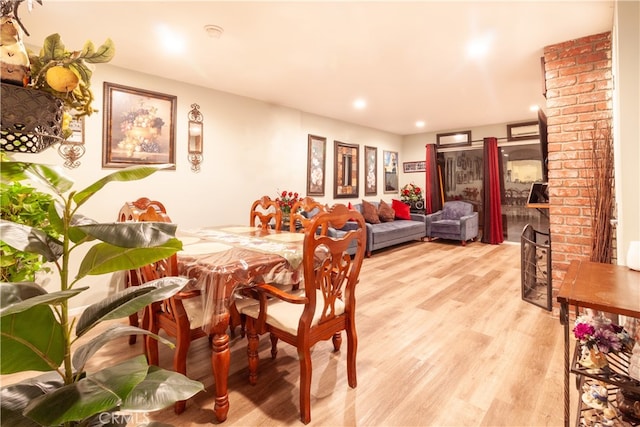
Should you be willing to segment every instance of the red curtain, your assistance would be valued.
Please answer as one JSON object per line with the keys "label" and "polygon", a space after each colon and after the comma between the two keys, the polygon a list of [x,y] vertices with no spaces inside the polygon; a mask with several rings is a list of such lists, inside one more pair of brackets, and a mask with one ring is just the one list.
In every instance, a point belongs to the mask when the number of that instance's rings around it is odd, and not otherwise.
{"label": "red curtain", "polygon": [[442,195],[440,175],[437,163],[437,152],[434,144],[426,144],[425,171],[426,177],[425,194],[425,210],[426,214],[430,214],[439,210],[442,209]]}
{"label": "red curtain", "polygon": [[484,163],[483,186],[483,224],[482,243],[499,244],[504,241],[501,207],[501,161],[497,143],[497,138],[493,137],[484,138]]}

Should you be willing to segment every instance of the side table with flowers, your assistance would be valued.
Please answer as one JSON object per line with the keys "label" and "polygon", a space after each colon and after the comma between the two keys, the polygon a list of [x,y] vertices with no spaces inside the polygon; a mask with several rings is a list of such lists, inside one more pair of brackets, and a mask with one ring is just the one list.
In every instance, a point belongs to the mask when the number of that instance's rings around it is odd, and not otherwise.
{"label": "side table with flowers", "polygon": [[299,193],[295,192],[287,191],[282,191],[279,196],[276,200],[282,212],[283,222],[283,230],[289,230],[290,224],[290,218],[291,210],[293,206],[296,202],[300,200]]}
{"label": "side table with flowers", "polygon": [[410,211],[413,213],[424,213],[424,201],[422,189],[418,186],[412,183],[404,185],[400,192],[401,201],[410,206]]}
{"label": "side table with flowers", "polygon": [[[637,425],[640,421],[640,411],[636,414],[634,408],[640,404],[640,381],[636,381],[630,376],[629,367],[630,355],[635,342],[624,328],[614,323],[600,312],[588,312],[577,317],[574,324],[573,333],[578,343],[575,354],[573,371],[580,375],[581,401],[583,408],[580,413],[585,425],[597,423],[604,425],[615,425],[614,420],[621,420],[628,423],[620,425]],[[635,400],[629,405],[629,399]]]}

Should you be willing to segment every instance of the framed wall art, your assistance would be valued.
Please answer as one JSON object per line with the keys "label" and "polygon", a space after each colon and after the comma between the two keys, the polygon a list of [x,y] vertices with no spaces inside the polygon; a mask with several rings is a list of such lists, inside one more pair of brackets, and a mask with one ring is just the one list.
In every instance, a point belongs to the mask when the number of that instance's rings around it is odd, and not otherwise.
{"label": "framed wall art", "polygon": [[334,198],[356,198],[359,196],[358,177],[358,167],[359,145],[334,141]]}
{"label": "framed wall art", "polygon": [[377,194],[377,148],[375,147],[365,146],[365,163],[364,167],[365,171],[365,195],[368,196]]}
{"label": "framed wall art", "polygon": [[103,144],[103,157],[102,166],[108,168],[119,168],[139,164],[172,164],[175,170],[175,141],[176,129],[175,122],[177,97],[175,96],[104,82]]}
{"label": "framed wall art", "polygon": [[403,171],[404,173],[425,172],[426,168],[425,161],[416,161],[412,162],[404,162],[403,165]]}
{"label": "framed wall art", "polygon": [[324,196],[325,192],[325,169],[326,147],[326,138],[308,134],[308,153],[307,176],[307,196]]}
{"label": "framed wall art", "polygon": [[398,182],[398,153],[391,151],[383,151],[384,184],[384,193],[397,193],[399,189]]}
{"label": "framed wall art", "polygon": [[471,137],[471,131],[470,130],[466,131],[461,131],[445,133],[441,133],[436,135],[437,142],[437,146],[443,148],[463,146],[467,146],[471,145],[472,138]]}

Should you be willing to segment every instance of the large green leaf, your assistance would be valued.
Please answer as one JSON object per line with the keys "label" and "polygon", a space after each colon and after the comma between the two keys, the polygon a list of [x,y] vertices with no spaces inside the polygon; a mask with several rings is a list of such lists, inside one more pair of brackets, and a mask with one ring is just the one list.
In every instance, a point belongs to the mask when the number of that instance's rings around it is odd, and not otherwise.
{"label": "large green leaf", "polygon": [[84,311],[78,320],[76,328],[76,335],[81,336],[101,321],[117,319],[126,317],[154,302],[169,298],[181,290],[191,280],[184,277],[167,277],[152,281],[140,286],[136,286],[128,288],[90,306]]}
{"label": "large green leaf", "polygon": [[59,366],[63,359],[65,351],[65,344],[62,327],[55,317],[50,307],[39,305],[23,311],[3,317],[0,323],[0,358],[2,362],[0,366],[0,374],[8,374],[30,370],[39,371],[49,371]]}
{"label": "large green leaf", "polygon": [[81,225],[72,228],[78,228],[83,232],[106,243],[116,246],[127,248],[144,248],[155,247],[165,243],[175,236],[177,225],[172,223],[158,222],[115,222],[111,223],[96,223]]}
{"label": "large green leaf", "polygon": [[89,358],[107,343],[117,338],[124,336],[128,336],[136,334],[147,335],[172,348],[175,348],[174,343],[149,331],[137,327],[125,325],[114,325],[108,329],[92,339],[87,343],[77,348],[73,355],[72,361],[75,371],[84,371],[84,367]]}
{"label": "large green leaf", "polygon": [[142,179],[161,169],[165,169],[174,165],[166,164],[165,165],[149,166],[134,166],[118,170],[102,178],[83,190],[78,192],[72,197],[77,206],[81,206],[85,202],[94,194],[104,187],[108,183],[116,181],[132,181]]}
{"label": "large green leaf", "polygon": [[178,238],[173,238],[162,245],[150,248],[125,248],[104,243],[99,243],[93,246],[87,253],[82,262],[76,277],[81,278],[87,275],[98,275],[123,270],[135,269],[170,256],[182,249],[182,243]]}
{"label": "large green leaf", "polygon": [[0,234],[3,241],[10,246],[21,251],[35,253],[42,255],[46,260],[51,262],[57,260],[63,253],[63,248],[61,242],[38,229],[9,221],[4,220],[0,220]]}
{"label": "large green leaf", "polygon": [[35,399],[25,408],[25,415],[43,425],[56,425],[72,421],[80,421],[95,414],[113,409],[121,405],[132,390],[147,377],[148,366],[144,354],[134,358],[89,375],[85,378]]}
{"label": "large green leaf", "polygon": [[20,382],[5,386],[0,389],[0,419],[3,425],[15,427],[40,427],[40,425],[25,417],[22,413],[27,404],[34,399],[61,387],[63,383],[62,377],[57,372],[51,371],[46,373]]}
{"label": "large green leaf", "polygon": [[60,167],[24,162],[2,162],[1,169],[2,182],[20,181],[26,179],[30,179],[45,184],[51,189],[58,194],[62,194],[71,189],[73,185],[73,181],[65,175]]}
{"label": "large green leaf", "polygon": [[3,317],[24,311],[39,305],[57,305],[82,292],[89,287],[84,287],[70,290],[48,293],[42,288],[34,283],[26,282],[20,283],[0,283],[0,317]]}
{"label": "large green leaf", "polygon": [[10,305],[15,304],[34,297],[47,294],[46,290],[40,286],[32,282],[5,282],[0,284],[0,308],[3,309]]}
{"label": "large green leaf", "polygon": [[122,410],[141,412],[147,412],[160,410],[172,405],[177,401],[188,399],[204,389],[203,384],[199,382],[191,380],[185,376],[179,373],[162,369],[155,366],[150,366],[148,374],[144,381],[140,382],[128,396],[125,401],[121,406]]}

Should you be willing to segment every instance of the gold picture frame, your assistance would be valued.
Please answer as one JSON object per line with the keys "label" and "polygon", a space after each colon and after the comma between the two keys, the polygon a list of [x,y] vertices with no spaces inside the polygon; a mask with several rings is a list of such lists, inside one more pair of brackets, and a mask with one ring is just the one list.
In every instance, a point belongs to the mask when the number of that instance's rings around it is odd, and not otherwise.
{"label": "gold picture frame", "polygon": [[166,169],[175,169],[175,151],[176,129],[175,120],[177,105],[177,100],[176,96],[105,82],[104,83],[103,144],[103,153],[102,166],[106,168],[119,168],[141,164],[153,165],[158,164],[170,164],[174,166]]}

